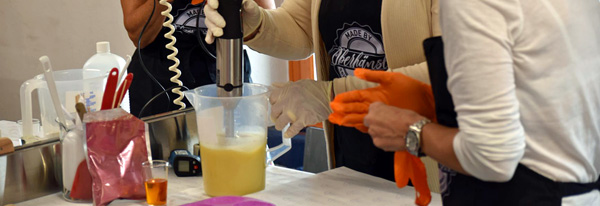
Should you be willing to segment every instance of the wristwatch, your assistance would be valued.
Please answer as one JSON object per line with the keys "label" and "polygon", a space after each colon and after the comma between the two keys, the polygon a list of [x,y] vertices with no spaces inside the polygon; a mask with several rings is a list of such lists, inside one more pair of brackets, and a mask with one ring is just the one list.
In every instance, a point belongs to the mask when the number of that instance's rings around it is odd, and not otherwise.
{"label": "wristwatch", "polygon": [[411,154],[419,157],[425,155],[420,155],[421,151],[421,135],[423,126],[431,122],[429,119],[425,118],[415,123],[410,126],[409,127],[408,131],[405,137],[406,145],[406,150]]}

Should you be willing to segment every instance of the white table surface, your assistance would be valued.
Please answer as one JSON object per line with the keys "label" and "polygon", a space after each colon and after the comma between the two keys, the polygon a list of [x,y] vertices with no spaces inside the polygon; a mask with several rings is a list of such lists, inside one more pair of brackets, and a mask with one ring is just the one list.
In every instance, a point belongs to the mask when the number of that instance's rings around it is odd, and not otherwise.
{"label": "white table surface", "polygon": [[[386,180],[361,173],[344,167],[317,174],[309,173],[270,165],[267,169],[265,190],[245,196],[258,199],[278,205],[339,205],[343,206],[356,205],[414,205],[415,191],[411,186],[400,189],[396,187],[395,183]],[[209,198],[203,191],[202,177],[177,177],[171,169],[169,176],[167,205],[180,205],[194,202]],[[37,205],[49,205],[74,206],[91,205],[91,203],[76,203],[68,202],[61,198],[61,192],[16,204],[20,206]],[[115,200],[109,206],[147,205],[144,200]],[[439,194],[433,193],[430,205],[442,205]]]}

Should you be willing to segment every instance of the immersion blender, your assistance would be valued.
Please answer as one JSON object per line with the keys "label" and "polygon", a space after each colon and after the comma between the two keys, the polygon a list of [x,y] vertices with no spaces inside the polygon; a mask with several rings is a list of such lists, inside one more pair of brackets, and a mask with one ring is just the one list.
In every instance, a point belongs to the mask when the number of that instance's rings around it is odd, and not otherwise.
{"label": "immersion blender", "polygon": [[[243,37],[241,17],[241,10],[242,0],[221,0],[217,12],[222,15],[227,25],[223,29],[223,35],[216,39],[216,62],[217,72],[216,76],[217,94],[220,97],[238,97],[242,96],[243,87],[243,66],[242,55]],[[230,98],[232,99],[223,100],[225,129],[225,137],[235,137],[234,128],[234,110],[238,103],[239,98]]]}

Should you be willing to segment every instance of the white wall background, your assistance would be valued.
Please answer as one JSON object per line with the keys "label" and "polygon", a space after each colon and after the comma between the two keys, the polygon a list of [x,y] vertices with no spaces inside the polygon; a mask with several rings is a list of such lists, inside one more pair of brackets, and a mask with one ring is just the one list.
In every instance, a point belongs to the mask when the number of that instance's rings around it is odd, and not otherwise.
{"label": "white wall background", "polygon": [[[129,39],[123,26],[120,0],[90,0],[86,1],[64,0],[35,0],[31,1],[19,0],[3,0],[0,9],[0,69],[0,120],[8,120],[15,121],[21,119],[20,114],[19,89],[23,82],[42,72],[38,57],[45,55],[49,56],[54,70],[81,68],[87,59],[95,53],[95,42],[100,41],[109,41],[111,45],[111,52],[121,56],[133,54],[134,47]],[[266,84],[273,82],[286,81],[288,76],[287,61],[275,59],[255,52],[250,52],[253,71],[252,77],[255,82]],[[34,104],[34,116],[39,116],[39,108]],[[278,6],[284,0],[275,0]]]}
{"label": "white wall background", "polygon": [[248,55],[250,59],[252,67],[252,71],[251,76],[254,83],[259,83],[267,85],[270,85],[275,82],[286,82],[289,78],[288,61],[279,59],[262,54],[254,51],[250,49],[248,51]]}
{"label": "white wall background", "polygon": [[[95,42],[100,41],[109,41],[111,45],[111,52],[123,56],[133,53],[134,47],[128,38],[122,22],[122,13],[119,0],[108,1],[38,0],[31,1],[15,0],[3,0],[0,9],[0,56],[0,119],[14,121],[20,119],[19,89],[22,82],[42,72],[38,58],[43,55],[49,56],[54,70],[81,68],[87,59],[95,53]],[[39,116],[39,110],[34,105],[34,116]]]}

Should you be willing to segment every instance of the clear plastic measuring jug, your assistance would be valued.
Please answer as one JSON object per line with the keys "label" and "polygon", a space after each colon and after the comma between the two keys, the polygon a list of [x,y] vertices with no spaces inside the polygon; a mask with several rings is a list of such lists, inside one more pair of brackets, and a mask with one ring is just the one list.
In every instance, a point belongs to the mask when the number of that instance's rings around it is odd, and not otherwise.
{"label": "clear plastic measuring jug", "polygon": [[[98,70],[94,78],[83,79],[83,69],[69,69],[67,70],[61,70],[53,71],[53,73],[56,84],[58,96],[61,103],[69,113],[76,113],[75,106],[78,96],[84,100],[87,108],[91,111],[99,110],[102,97],[102,93],[104,89],[104,82],[107,75]],[[57,115],[55,111],[47,85],[43,74],[39,74],[33,78],[24,82],[21,86],[20,91],[20,95],[23,130],[23,138],[33,136],[32,129],[32,92],[36,89],[38,92],[40,110],[41,123],[44,133],[41,138],[59,137],[59,126],[56,121]]]}
{"label": "clear plastic measuring jug", "polygon": [[[204,187],[206,194],[210,196],[243,195],[263,190],[265,186],[265,176],[266,158],[266,152],[270,153],[272,162],[291,148],[291,140],[284,137],[282,144],[267,151],[266,147],[267,137],[267,129],[269,121],[269,103],[268,98],[269,90],[267,86],[258,84],[244,83],[243,88],[243,96],[237,97],[217,97],[217,88],[215,84],[199,87],[193,90],[185,91],[186,98],[190,101],[196,112]],[[226,115],[228,109],[233,115]],[[233,136],[227,136],[226,133],[233,134]],[[234,132],[225,132],[230,130]]]}

